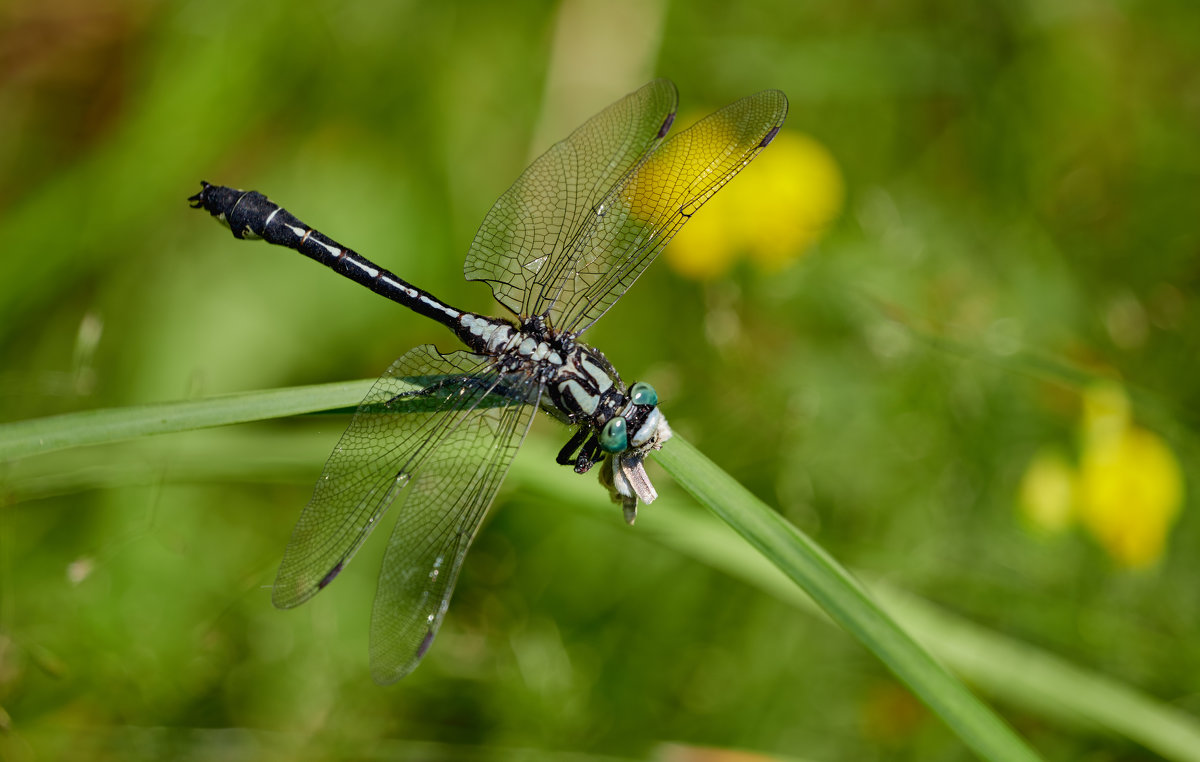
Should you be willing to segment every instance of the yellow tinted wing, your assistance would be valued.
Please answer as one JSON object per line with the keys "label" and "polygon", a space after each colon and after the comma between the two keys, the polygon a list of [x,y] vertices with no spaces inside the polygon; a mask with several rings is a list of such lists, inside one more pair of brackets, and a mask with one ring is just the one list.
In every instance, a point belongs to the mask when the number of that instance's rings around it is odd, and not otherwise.
{"label": "yellow tinted wing", "polygon": [[787,99],[781,91],[769,90],[750,95],[716,112],[659,145],[599,203],[591,223],[572,242],[572,267],[565,269],[552,293],[557,295],[549,312],[550,323],[559,329],[579,333],[585,330],[620,298],[695,211],[749,163],[775,137],[787,114]]}
{"label": "yellow tinted wing", "polygon": [[661,78],[651,82],[600,112],[533,162],[493,206],[479,228],[465,261],[466,279],[488,281],[497,300],[517,316],[544,314],[552,304],[561,275],[573,269],[573,243],[591,223],[596,206],[661,140],[673,118],[677,99],[674,84]]}

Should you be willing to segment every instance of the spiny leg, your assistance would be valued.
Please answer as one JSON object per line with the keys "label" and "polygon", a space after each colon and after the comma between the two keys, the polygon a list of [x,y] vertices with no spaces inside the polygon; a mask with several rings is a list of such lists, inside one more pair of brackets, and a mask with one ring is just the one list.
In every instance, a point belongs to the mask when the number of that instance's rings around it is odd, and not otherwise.
{"label": "spiny leg", "polygon": [[603,460],[604,454],[600,446],[599,438],[597,434],[593,433],[591,437],[582,447],[574,464],[574,469],[576,473],[581,474],[587,473],[593,465]]}
{"label": "spiny leg", "polygon": [[588,427],[580,427],[572,436],[560,451],[556,457],[556,462],[561,465],[574,466],[576,463],[576,452],[581,448],[588,436],[589,432]]}
{"label": "spiny leg", "polygon": [[561,465],[573,466],[576,473],[581,474],[587,473],[593,465],[603,459],[604,454],[600,447],[598,435],[585,426],[581,426],[573,435],[556,456],[556,461]]}

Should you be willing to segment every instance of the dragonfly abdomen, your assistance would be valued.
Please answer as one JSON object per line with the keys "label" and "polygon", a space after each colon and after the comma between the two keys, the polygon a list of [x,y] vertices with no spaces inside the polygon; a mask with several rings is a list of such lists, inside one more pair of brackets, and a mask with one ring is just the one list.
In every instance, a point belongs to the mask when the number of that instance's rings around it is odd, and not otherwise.
{"label": "dragonfly abdomen", "polygon": [[259,192],[241,190],[203,182],[201,191],[188,199],[195,208],[203,208],[230,228],[235,238],[261,238],[269,243],[293,249],[379,294],[446,325],[457,332],[457,324],[464,313],[442,302],[427,292],[405,281],[394,274],[309,226]]}

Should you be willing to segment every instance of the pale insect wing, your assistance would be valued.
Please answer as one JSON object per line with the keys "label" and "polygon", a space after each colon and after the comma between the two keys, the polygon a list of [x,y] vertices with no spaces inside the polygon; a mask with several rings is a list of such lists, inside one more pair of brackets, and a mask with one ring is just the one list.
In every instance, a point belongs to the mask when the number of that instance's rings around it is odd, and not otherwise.
{"label": "pale insect wing", "polygon": [[510,404],[491,405],[461,415],[412,478],[383,560],[371,620],[370,648],[372,677],[380,684],[391,684],[413,671],[429,649],[446,612],[462,563],[504,476],[529,427],[539,400],[540,386],[535,380],[510,377],[499,382],[515,384],[504,395]]}
{"label": "pale insect wing", "polygon": [[788,104],[784,93],[769,89],[746,97],[721,109],[662,143],[602,201],[604,211],[575,243],[582,253],[574,272],[566,274],[573,282],[550,312],[551,321],[558,329],[582,334],[619,299],[695,212],[766,147],[785,121]]}
{"label": "pale insect wing", "polygon": [[467,280],[481,280],[490,284],[496,299],[516,316],[541,315],[557,295],[563,271],[573,269],[572,259],[579,253],[573,244],[603,198],[667,132],[675,111],[678,96],[672,82],[659,78],[604,109],[533,162],[489,210],[470,247],[464,269]]}
{"label": "pale insect wing", "polygon": [[329,584],[343,569],[426,458],[438,450],[458,419],[479,405],[479,392],[461,393],[464,388],[477,390],[496,383],[489,359],[462,351],[443,357],[431,346],[415,347],[396,361],[367,394],[328,460],[311,498],[294,527],[273,587],[272,600],[277,607],[289,608],[303,603]]}

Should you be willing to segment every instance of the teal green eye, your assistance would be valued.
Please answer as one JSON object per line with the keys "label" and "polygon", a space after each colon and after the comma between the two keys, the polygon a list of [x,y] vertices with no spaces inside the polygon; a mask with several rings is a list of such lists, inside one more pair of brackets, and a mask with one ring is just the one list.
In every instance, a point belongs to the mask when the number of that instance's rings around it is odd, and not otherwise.
{"label": "teal green eye", "polygon": [[631,400],[634,405],[648,405],[653,406],[658,404],[658,399],[656,391],[650,384],[642,382],[636,382],[631,389]]}
{"label": "teal green eye", "polygon": [[627,424],[623,417],[617,416],[610,419],[599,434],[599,442],[602,449],[611,453],[618,453],[624,451],[628,447]]}

